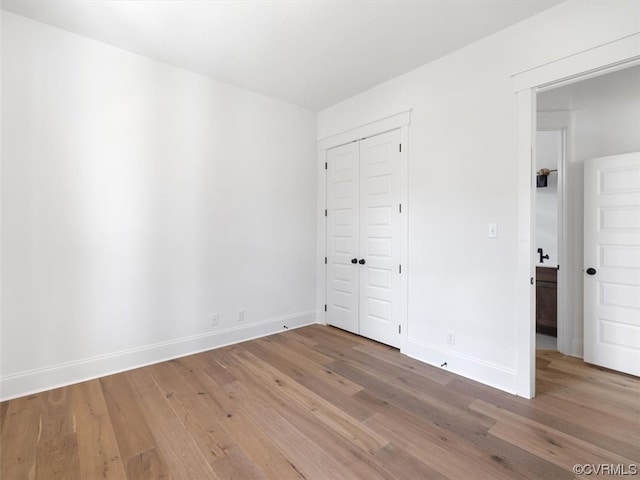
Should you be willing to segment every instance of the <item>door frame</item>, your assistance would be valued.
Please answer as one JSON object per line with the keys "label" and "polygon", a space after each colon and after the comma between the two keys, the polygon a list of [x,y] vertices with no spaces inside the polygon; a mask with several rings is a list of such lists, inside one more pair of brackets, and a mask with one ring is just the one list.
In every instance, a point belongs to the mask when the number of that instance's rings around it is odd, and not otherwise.
{"label": "door frame", "polygon": [[327,227],[325,212],[327,205],[327,171],[324,166],[327,159],[327,150],[339,146],[395,130],[400,130],[400,140],[402,147],[400,154],[400,199],[402,206],[401,224],[400,229],[402,238],[400,239],[402,272],[400,282],[400,314],[401,336],[399,344],[402,352],[407,339],[408,309],[408,275],[409,271],[408,258],[408,216],[409,212],[408,197],[408,164],[409,142],[409,128],[412,110],[407,110],[328,137],[318,141],[317,164],[318,179],[317,188],[318,195],[317,202],[317,235],[316,322],[327,325],[325,307],[327,300],[327,283],[326,266],[324,262],[327,255],[326,243]]}
{"label": "door frame", "polygon": [[[575,263],[570,253],[571,238],[567,230],[568,208],[567,194],[569,182],[567,164],[573,157],[574,120],[575,116],[573,112],[563,111],[542,111],[536,113],[536,131],[562,131],[562,156],[558,165],[557,213],[558,217],[557,228],[558,268],[557,299],[557,350],[566,355],[576,356],[575,340],[575,316],[572,299],[571,279],[567,272],[574,271]],[[534,202],[534,215],[537,207]]]}
{"label": "door frame", "polygon": [[518,124],[517,129],[517,152],[518,172],[517,176],[518,202],[518,251],[516,295],[517,307],[517,395],[532,399],[535,395],[535,189],[535,160],[536,96],[539,92],[640,64],[640,32],[596,47],[513,75],[514,89],[517,99]]}

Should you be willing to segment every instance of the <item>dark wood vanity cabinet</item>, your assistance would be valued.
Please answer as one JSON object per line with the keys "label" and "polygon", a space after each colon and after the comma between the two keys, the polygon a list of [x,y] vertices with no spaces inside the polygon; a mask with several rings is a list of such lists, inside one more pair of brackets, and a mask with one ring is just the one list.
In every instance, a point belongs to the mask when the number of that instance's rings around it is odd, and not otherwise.
{"label": "dark wood vanity cabinet", "polygon": [[536,267],[536,332],[547,335],[557,336],[557,268]]}

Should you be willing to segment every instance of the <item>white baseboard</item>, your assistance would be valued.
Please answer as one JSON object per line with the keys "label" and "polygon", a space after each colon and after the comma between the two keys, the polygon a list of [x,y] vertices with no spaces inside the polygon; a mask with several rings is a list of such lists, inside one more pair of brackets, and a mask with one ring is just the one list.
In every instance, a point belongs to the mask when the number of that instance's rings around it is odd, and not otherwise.
{"label": "white baseboard", "polygon": [[[436,345],[426,343],[416,339],[408,338],[404,344],[401,352],[411,357],[428,364],[451,372],[512,394],[517,394],[517,371],[468,356],[463,355]],[[447,366],[442,366],[445,362]]]}
{"label": "white baseboard", "polygon": [[97,378],[196,353],[265,336],[316,323],[316,313],[310,311],[242,325],[177,339],[109,354],[51,366],[7,376],[0,378],[0,401],[7,400]]}

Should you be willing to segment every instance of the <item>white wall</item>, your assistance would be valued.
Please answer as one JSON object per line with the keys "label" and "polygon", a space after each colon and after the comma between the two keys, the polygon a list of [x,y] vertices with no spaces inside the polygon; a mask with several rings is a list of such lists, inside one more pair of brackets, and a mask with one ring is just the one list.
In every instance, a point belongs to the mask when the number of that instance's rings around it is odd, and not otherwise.
{"label": "white wall", "polygon": [[[570,2],[562,4],[494,35],[325,110],[318,116],[318,135],[321,139],[408,109],[413,109],[409,141],[409,274],[408,336],[404,352],[438,366],[446,360],[451,370],[509,391],[516,391],[518,372],[516,291],[518,234],[517,139],[517,103],[511,76],[522,71],[640,31],[640,5],[631,3],[599,4]],[[487,224],[491,222],[498,223],[499,238],[487,239]],[[447,330],[456,332],[456,346],[447,345]]]}
{"label": "white wall", "polygon": [[[191,352],[315,321],[316,189],[316,113],[194,74],[4,12],[2,16],[2,296],[1,391],[4,398]],[[212,312],[221,315],[218,327],[209,325]],[[244,323],[237,322],[238,309],[246,310]]]}
{"label": "white wall", "polygon": [[560,269],[569,276],[568,301],[571,307],[566,330],[571,336],[566,353],[581,357],[583,353],[583,260],[584,254],[583,241],[584,219],[583,198],[584,161],[590,158],[640,151],[640,66],[627,69],[544,92],[538,95],[537,104],[538,111],[543,113],[563,111],[570,113],[572,118],[571,149],[572,153],[566,163],[567,193],[567,258]]}

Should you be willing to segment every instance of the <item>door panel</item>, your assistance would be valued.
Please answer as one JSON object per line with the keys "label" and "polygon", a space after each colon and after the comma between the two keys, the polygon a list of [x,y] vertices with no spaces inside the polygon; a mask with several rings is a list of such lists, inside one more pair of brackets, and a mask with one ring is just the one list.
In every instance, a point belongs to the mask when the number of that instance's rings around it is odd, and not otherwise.
{"label": "door panel", "polygon": [[358,257],[359,213],[358,209],[359,191],[359,159],[358,142],[327,150],[327,323],[354,333],[359,333],[358,320],[358,299],[359,289],[358,264],[352,264],[350,259]]}
{"label": "door panel", "polygon": [[[584,355],[585,361],[620,371],[640,376],[640,152],[592,159],[585,162],[585,230],[584,234],[585,268],[584,292],[585,304],[585,350]],[[596,270],[591,276],[586,272],[590,267]]]}
{"label": "door panel", "polygon": [[399,206],[400,200],[400,131],[394,131],[360,141],[360,220],[361,224],[360,241],[360,256],[366,263],[360,266],[360,334],[389,345],[398,346],[400,341],[399,328],[400,285],[399,268],[401,255]]}

